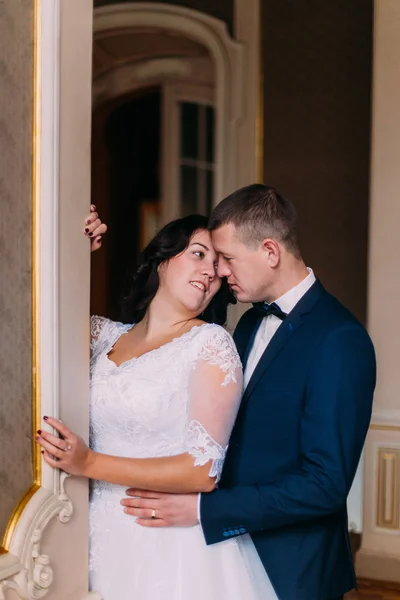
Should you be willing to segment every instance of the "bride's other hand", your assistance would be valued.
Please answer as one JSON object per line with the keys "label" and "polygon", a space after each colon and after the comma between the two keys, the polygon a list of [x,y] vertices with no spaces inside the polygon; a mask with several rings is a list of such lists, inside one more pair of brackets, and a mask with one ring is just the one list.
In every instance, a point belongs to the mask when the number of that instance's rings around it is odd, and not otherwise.
{"label": "bride's other hand", "polygon": [[146,527],[168,527],[172,526],[185,527],[191,527],[198,524],[198,494],[172,494],[141,490],[130,488],[126,490],[127,498],[123,498],[120,502],[123,507],[126,514],[136,517],[136,524]]}
{"label": "bride's other hand", "polygon": [[97,212],[96,211],[96,206],[91,204],[90,210],[90,214],[85,220],[85,224],[83,232],[89,238],[91,242],[91,250],[92,252],[99,249],[102,244],[102,235],[106,233],[107,229],[107,225],[101,221]]}

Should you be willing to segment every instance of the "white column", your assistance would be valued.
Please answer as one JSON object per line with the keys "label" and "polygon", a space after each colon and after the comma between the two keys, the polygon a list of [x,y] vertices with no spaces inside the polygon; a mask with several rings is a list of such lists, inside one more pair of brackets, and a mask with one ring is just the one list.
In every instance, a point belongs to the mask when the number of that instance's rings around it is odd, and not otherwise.
{"label": "white column", "polygon": [[357,556],[356,567],[358,576],[381,580],[400,581],[400,320],[400,170],[399,166],[400,148],[400,2],[396,0],[375,0],[374,31],[372,156],[371,161],[371,200],[368,317],[369,330],[375,345],[378,364],[378,378],[372,423],[368,436],[365,453],[364,482],[364,520],[362,546]]}
{"label": "white column", "polygon": [[[58,140],[54,138],[53,149],[58,161],[58,227],[55,247],[50,245],[42,252],[57,253],[58,281],[59,401],[58,412],[61,419],[76,432],[87,440],[88,432],[89,364],[89,296],[90,254],[86,239],[82,236],[82,222],[90,207],[90,144],[91,124],[93,5],[92,0],[60,0],[59,33],[59,103],[57,107]],[[70,478],[65,487],[74,507],[74,513],[67,526],[55,521],[48,529],[43,544],[43,551],[51,557],[54,568],[54,582],[45,600],[79,600],[88,594],[88,484],[83,478]]]}

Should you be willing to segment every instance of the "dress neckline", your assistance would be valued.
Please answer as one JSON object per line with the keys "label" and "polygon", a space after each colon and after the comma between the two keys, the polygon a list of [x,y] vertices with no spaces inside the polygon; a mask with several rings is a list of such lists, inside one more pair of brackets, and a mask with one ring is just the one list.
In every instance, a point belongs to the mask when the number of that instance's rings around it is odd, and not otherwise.
{"label": "dress neckline", "polygon": [[215,324],[209,323],[204,323],[201,325],[195,325],[189,330],[183,334],[174,338],[158,347],[148,351],[138,356],[134,356],[124,361],[118,365],[110,358],[109,354],[114,346],[122,336],[128,333],[133,328],[135,324],[127,325],[124,326],[123,330],[117,332],[118,334],[110,345],[106,349],[105,353],[106,361],[110,363],[116,370],[121,369],[132,363],[136,362],[141,359],[162,350],[176,342],[184,339],[194,332],[194,330],[200,329]]}

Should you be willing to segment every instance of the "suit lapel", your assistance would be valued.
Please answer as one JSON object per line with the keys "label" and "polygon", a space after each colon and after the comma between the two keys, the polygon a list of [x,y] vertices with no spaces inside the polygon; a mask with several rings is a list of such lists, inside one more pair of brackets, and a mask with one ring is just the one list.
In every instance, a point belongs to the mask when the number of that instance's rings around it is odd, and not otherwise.
{"label": "suit lapel", "polygon": [[256,333],[262,318],[254,309],[250,309],[242,318],[244,320],[240,322],[235,330],[233,337],[244,368]]}
{"label": "suit lapel", "polygon": [[244,393],[242,403],[245,403],[248,399],[259,381],[272,362],[287,343],[293,333],[302,323],[302,318],[298,316],[292,319],[286,318],[275,333],[256,366]]}
{"label": "suit lapel", "polygon": [[[246,388],[242,401],[242,406],[246,403],[262,377],[273,361],[288,342],[293,334],[302,324],[307,314],[311,312],[317,302],[325,291],[321,283],[317,280],[296,305],[280,326],[266,348],[255,369]],[[251,343],[247,345],[246,360],[251,347]],[[254,335],[250,339],[254,340]]]}

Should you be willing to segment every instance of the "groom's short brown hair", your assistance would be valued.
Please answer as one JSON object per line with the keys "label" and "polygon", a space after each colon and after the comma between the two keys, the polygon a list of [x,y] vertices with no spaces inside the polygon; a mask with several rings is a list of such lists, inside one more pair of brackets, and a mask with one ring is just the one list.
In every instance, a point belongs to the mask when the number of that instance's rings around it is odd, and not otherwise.
{"label": "groom's short brown hair", "polygon": [[264,239],[269,238],[274,239],[284,244],[290,252],[300,257],[298,238],[297,214],[294,206],[291,202],[280,195],[274,188],[261,184],[254,184],[242,188],[234,192],[219,203],[212,212],[209,223],[209,229],[213,230],[230,223],[235,226],[243,243],[249,246],[256,246]]}

